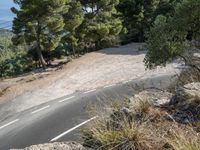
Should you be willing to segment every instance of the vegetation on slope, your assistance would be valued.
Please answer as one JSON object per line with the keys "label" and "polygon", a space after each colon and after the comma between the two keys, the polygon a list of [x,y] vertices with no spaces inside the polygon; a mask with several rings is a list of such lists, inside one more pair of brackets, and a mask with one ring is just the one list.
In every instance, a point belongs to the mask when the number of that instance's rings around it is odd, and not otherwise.
{"label": "vegetation on slope", "polygon": [[[149,90],[140,92],[131,99],[129,103],[121,104],[116,107],[111,106],[106,109],[102,110],[98,113],[98,118],[86,127],[83,131],[84,146],[86,146],[94,149],[105,150],[111,150],[109,149],[118,150],[200,150],[200,135],[199,137],[200,128],[199,124],[200,120],[199,112],[200,96],[199,94],[200,90],[200,83],[190,84],[180,88],[183,92],[178,92],[174,95],[165,91]],[[197,86],[195,91],[193,86]],[[196,90],[196,96],[194,93]]]}

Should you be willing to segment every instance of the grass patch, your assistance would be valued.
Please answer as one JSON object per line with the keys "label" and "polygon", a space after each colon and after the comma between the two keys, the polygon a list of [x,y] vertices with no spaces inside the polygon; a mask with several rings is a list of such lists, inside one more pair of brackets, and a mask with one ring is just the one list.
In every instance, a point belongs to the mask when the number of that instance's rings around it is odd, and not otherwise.
{"label": "grass patch", "polygon": [[170,134],[171,135],[166,138],[166,139],[169,144],[172,148],[174,150],[200,150],[200,137],[197,132],[195,132],[192,128],[188,127],[189,128],[185,128],[185,130],[182,130],[177,128],[176,130],[172,130]]}
{"label": "grass patch", "polygon": [[[157,104],[155,107],[153,100],[157,98],[154,98],[161,95],[153,95],[153,98],[151,94],[147,93],[146,94],[142,93],[142,94],[135,96],[131,103],[130,101],[129,105],[118,104],[110,105],[109,110],[105,109],[105,111],[100,111],[99,114],[96,113],[99,117],[83,129],[83,133],[84,145],[91,148],[101,150],[200,150],[200,134],[199,129],[200,125],[198,121],[196,124],[181,124],[170,118],[172,116],[170,113],[169,109],[177,109],[171,107],[170,104],[158,107]],[[197,105],[195,108],[198,109]],[[165,97],[165,95],[162,96]]]}

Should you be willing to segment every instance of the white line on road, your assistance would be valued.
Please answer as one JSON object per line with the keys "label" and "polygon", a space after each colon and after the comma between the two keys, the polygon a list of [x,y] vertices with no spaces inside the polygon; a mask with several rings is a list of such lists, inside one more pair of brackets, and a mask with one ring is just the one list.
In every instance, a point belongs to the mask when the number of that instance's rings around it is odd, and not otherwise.
{"label": "white line on road", "polygon": [[30,113],[33,114],[38,113],[39,112],[50,107],[49,105],[47,106],[46,106],[40,109],[36,110]]}
{"label": "white line on road", "polygon": [[18,119],[15,120],[4,125],[0,127],[0,129],[2,129],[10,125],[15,123],[16,122],[20,120]]}
{"label": "white line on road", "polygon": [[54,142],[61,138],[67,134],[80,127],[95,119],[98,117],[96,116],[92,118],[74,127],[59,135],[51,140],[51,142]]}
{"label": "white line on road", "polygon": [[104,86],[104,88],[108,88],[116,85],[117,84],[110,84],[112,85]]}
{"label": "white line on road", "polygon": [[88,91],[84,92],[84,94],[86,94],[96,91],[96,89],[95,89]]}
{"label": "white line on road", "polygon": [[75,97],[76,96],[72,96],[70,97],[69,97],[63,100],[59,101],[59,103],[65,102],[66,101]]}

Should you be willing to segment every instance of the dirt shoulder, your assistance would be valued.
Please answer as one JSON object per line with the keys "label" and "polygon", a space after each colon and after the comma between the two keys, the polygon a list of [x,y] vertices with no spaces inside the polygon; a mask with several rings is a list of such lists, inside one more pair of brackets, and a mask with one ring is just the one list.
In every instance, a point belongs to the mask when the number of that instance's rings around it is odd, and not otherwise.
{"label": "dirt shoulder", "polygon": [[[18,112],[40,104],[63,96],[71,94],[78,91],[84,91],[100,87],[111,84],[117,83],[128,80],[133,79],[140,77],[148,77],[165,74],[169,74],[174,73],[178,71],[175,64],[171,64],[164,68],[160,68],[156,70],[146,70],[144,65],[143,60],[145,56],[145,51],[139,51],[139,48],[143,45],[138,43],[133,43],[131,44],[114,48],[110,48],[87,54],[68,63],[58,70],[54,70],[48,71],[44,73],[34,73],[19,77],[5,80],[0,82],[0,90],[4,94],[0,94],[0,105],[3,105],[12,100],[13,105],[6,107],[4,107],[5,111],[13,111]],[[0,116],[3,115],[0,111]]]}

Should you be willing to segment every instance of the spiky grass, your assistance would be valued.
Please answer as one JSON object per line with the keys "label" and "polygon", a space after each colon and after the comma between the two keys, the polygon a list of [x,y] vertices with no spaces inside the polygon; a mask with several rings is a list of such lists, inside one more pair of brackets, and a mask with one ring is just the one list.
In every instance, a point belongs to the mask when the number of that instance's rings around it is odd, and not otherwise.
{"label": "spiky grass", "polygon": [[[112,123],[108,123],[111,121],[109,119],[101,118],[96,119],[91,125],[87,127],[87,131],[86,129],[87,135],[85,138],[85,143],[92,143],[97,147],[91,147],[93,148],[101,150],[149,150],[154,149],[156,144],[158,141],[155,140],[156,138],[151,130],[149,130],[145,123],[141,124],[138,123],[134,121],[130,122],[128,119],[124,118],[124,119],[120,121],[120,128],[118,128],[114,127]],[[90,136],[87,136],[89,132]]]}
{"label": "spiky grass", "polygon": [[173,150],[200,150],[200,135],[196,132],[193,130],[193,128],[188,127],[184,130],[179,129],[181,128],[174,129],[176,130],[171,130],[170,136],[167,137],[166,140],[170,146],[171,146]]}

